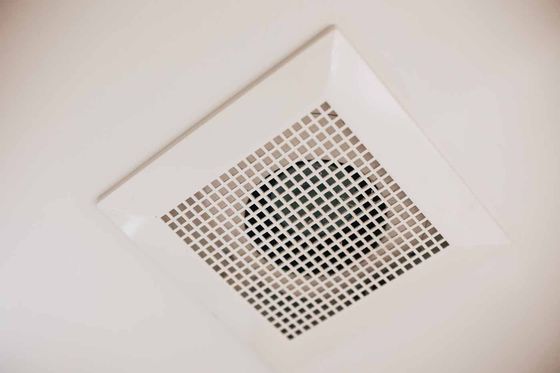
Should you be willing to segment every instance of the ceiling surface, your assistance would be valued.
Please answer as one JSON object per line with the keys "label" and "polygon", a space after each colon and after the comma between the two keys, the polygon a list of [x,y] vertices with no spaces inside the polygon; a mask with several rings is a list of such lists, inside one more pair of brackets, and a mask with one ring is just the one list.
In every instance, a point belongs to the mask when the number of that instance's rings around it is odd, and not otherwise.
{"label": "ceiling surface", "polygon": [[[384,289],[393,289],[392,302],[381,302],[368,327],[339,341],[335,347],[298,365],[301,372],[560,372],[560,245],[556,237],[560,221],[560,38],[560,1],[304,1],[287,0],[274,2],[260,1],[136,2],[0,1],[0,372],[225,372],[268,372],[271,368],[160,267],[133,245],[94,205],[100,195],[207,114],[330,24],[340,29],[512,240],[509,247],[479,247],[448,251]],[[397,296],[413,286],[415,296]],[[460,261],[461,272],[445,270]]]}

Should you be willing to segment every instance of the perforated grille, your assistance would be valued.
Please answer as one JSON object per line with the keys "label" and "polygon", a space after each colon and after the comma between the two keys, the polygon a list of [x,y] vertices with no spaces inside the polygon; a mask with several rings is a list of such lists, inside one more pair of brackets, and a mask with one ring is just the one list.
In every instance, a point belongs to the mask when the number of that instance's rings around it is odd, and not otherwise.
{"label": "perforated grille", "polygon": [[302,333],[376,290],[448,246],[443,237],[360,141],[328,103],[324,103],[213,181],[162,216],[163,221],[216,272],[270,322],[290,339]]}

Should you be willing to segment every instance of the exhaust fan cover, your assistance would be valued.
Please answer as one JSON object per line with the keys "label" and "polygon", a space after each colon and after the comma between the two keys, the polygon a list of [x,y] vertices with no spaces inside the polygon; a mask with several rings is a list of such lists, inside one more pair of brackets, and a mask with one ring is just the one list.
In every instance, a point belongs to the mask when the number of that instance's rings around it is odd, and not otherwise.
{"label": "exhaust fan cover", "polygon": [[131,238],[167,268],[196,297],[276,368],[285,368],[326,348],[326,339],[347,333],[350,323],[330,318],[339,313],[351,313],[354,302],[375,309],[375,291],[447,248],[502,244],[508,242],[500,229],[374,75],[370,69],[336,30],[329,29],[258,82],[163,154],[102,197],[99,205]]}

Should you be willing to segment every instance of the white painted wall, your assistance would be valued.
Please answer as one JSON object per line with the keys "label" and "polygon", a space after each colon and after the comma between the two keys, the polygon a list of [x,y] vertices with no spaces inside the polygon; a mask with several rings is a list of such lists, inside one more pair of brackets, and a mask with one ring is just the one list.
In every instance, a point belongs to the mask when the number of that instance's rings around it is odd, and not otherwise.
{"label": "white painted wall", "polygon": [[[301,370],[312,372],[560,372],[560,284],[558,231],[560,202],[560,4],[555,1],[304,1],[114,2],[32,1],[0,2],[0,372],[225,372],[259,372],[268,370],[250,351],[129,242],[93,205],[98,195],[218,105],[330,23],[336,24],[375,70],[432,141],[505,229],[514,243],[511,248],[491,251],[485,248],[467,253],[449,253],[416,278],[422,282],[416,298],[403,305],[380,327],[344,341],[319,361],[311,361]],[[470,260],[470,269],[442,280],[437,273],[454,260]]]}

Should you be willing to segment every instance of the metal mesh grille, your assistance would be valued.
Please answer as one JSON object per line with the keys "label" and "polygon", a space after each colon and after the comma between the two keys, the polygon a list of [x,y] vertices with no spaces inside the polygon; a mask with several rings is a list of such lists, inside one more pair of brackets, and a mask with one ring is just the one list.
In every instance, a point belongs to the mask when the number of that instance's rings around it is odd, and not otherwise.
{"label": "metal mesh grille", "polygon": [[162,216],[162,220],[219,275],[290,340],[371,293],[448,246],[444,238],[426,218],[326,101],[307,115],[213,181]]}

